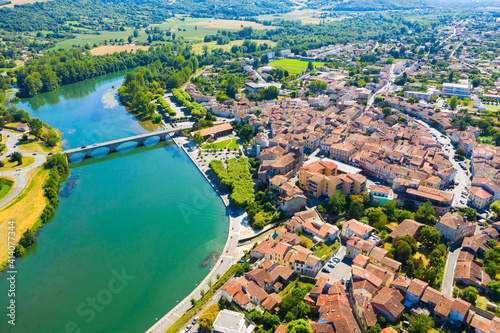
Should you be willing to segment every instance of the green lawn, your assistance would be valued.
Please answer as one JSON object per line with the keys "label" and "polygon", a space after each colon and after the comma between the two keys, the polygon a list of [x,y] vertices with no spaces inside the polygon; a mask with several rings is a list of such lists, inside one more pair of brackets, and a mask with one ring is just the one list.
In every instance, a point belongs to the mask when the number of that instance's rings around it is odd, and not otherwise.
{"label": "green lawn", "polygon": [[0,200],[4,198],[11,190],[14,184],[14,181],[10,180],[11,179],[2,178],[3,182],[2,188],[0,190]]}
{"label": "green lawn", "polygon": [[288,294],[294,289],[299,288],[307,288],[312,289],[313,286],[314,288],[314,284],[304,282],[300,281],[298,275],[297,277],[296,275],[295,280],[290,281],[286,287],[281,291],[277,294],[282,298]]}
{"label": "green lawn", "polygon": [[496,112],[500,110],[500,105],[491,105],[485,104],[486,109],[489,111],[494,111]]}
{"label": "green lawn", "polygon": [[288,71],[289,74],[301,74],[306,71],[306,68],[285,66],[275,66],[282,68],[284,70]]}
{"label": "green lawn", "polygon": [[301,238],[303,242],[302,241],[302,245],[308,248],[310,248],[315,244],[314,241],[313,241],[304,235],[300,235],[300,239]]}
{"label": "green lawn", "polygon": [[[298,60],[292,59],[281,59],[269,63],[270,66],[289,66],[303,68],[307,68],[309,62],[305,61]],[[326,63],[320,62],[313,62],[314,67],[316,68],[316,67],[324,65]]]}
{"label": "green lawn", "polygon": [[338,241],[333,242],[335,243],[330,242],[326,243],[321,243],[316,246],[315,250],[314,255],[318,257],[318,258],[325,259],[331,256],[335,250],[339,247]]}
{"label": "green lawn", "polygon": [[233,150],[238,148],[237,140],[233,138],[234,139],[229,139],[217,142],[215,142],[211,144],[207,143],[202,145],[202,149],[208,150],[211,149],[215,149],[219,150],[224,149],[228,149],[226,148]]}

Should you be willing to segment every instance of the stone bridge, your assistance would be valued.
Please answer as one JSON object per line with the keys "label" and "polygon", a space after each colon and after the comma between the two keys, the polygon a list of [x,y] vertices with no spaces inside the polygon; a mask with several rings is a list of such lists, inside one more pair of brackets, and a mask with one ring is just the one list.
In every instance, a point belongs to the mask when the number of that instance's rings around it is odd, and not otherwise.
{"label": "stone bridge", "polygon": [[159,138],[159,141],[165,141],[167,137],[171,134],[175,135],[179,134],[184,130],[189,128],[192,126],[182,126],[174,128],[162,130],[128,137],[85,146],[71,149],[63,151],[62,153],[65,154],[69,162],[73,155],[82,153],[84,154],[84,158],[88,158],[92,157],[92,153],[96,150],[100,148],[109,148],[108,153],[115,152],[122,144],[132,142],[138,143],[132,149],[139,146],[144,146],[147,139],[157,137],[155,138]]}

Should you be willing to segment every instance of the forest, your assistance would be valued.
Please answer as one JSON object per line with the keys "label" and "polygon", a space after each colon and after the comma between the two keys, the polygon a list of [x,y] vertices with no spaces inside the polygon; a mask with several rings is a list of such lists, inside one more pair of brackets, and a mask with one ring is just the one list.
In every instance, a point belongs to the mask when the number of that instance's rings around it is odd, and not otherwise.
{"label": "forest", "polygon": [[244,16],[287,12],[293,4],[287,0],[276,1],[264,0],[258,0],[254,1],[246,0],[241,1],[229,0],[222,2],[218,0],[210,0],[199,2],[191,0],[180,0],[172,2],[153,0],[142,1],[136,0],[123,2],[116,0],[53,0],[46,2],[41,2],[8,8],[0,8],[0,28],[9,31],[32,31],[65,29],[69,29],[68,22],[77,22],[77,27],[95,30],[107,30],[116,31],[123,27],[146,27],[150,24],[162,22],[171,17],[172,13],[181,14],[190,14],[194,17],[209,17],[232,18]]}

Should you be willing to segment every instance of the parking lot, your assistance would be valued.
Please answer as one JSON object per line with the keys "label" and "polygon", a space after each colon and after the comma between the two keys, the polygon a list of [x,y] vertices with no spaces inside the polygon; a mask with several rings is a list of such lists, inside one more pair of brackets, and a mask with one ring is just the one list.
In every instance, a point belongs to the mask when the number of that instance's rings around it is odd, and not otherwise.
{"label": "parking lot", "polygon": [[337,258],[339,258],[339,262],[334,266],[336,267],[332,268],[327,265],[332,261],[329,261],[324,267],[331,272],[324,272],[321,270],[316,277],[317,279],[321,276],[326,276],[333,277],[337,279],[342,280],[344,277],[346,281],[350,279],[351,271],[352,260],[345,256],[346,250],[345,243],[343,240],[341,246],[336,255]]}

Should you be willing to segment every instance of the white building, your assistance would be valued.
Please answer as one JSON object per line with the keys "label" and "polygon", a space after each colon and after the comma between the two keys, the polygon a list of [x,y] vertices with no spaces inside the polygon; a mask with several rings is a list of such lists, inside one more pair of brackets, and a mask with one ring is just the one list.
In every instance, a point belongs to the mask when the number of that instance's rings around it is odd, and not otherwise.
{"label": "white building", "polygon": [[216,319],[213,324],[214,327],[212,332],[223,333],[241,333],[245,332],[246,328],[245,322],[245,318],[244,314],[225,309],[220,311]]}
{"label": "white building", "polygon": [[465,97],[469,97],[470,96],[472,87],[470,83],[465,84],[443,83],[442,88],[442,94],[449,96]]}

